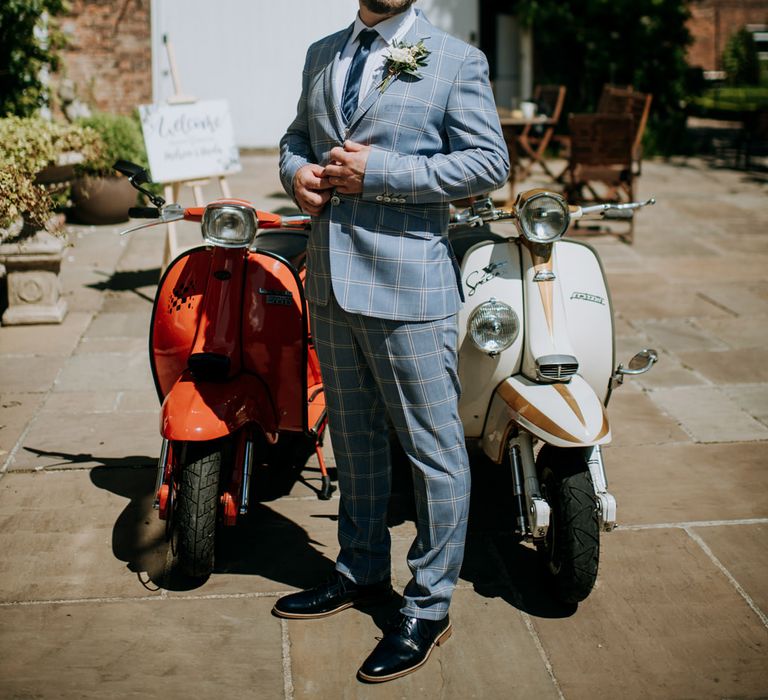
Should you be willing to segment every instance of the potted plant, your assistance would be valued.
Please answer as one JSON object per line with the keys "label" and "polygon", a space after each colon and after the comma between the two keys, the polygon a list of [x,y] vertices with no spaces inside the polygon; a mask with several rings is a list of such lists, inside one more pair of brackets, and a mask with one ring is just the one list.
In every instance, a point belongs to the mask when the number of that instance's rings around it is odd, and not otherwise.
{"label": "potted plant", "polygon": [[82,127],[34,118],[9,117],[0,120],[0,265],[6,273],[9,305],[1,318],[4,325],[62,321],[66,313],[66,303],[60,297],[59,272],[64,242],[51,234],[60,232],[61,223],[55,215],[55,200],[66,195],[67,179],[73,175],[73,161],[97,157],[96,133]]}
{"label": "potted plant", "polygon": [[101,146],[98,155],[87,159],[77,167],[78,176],[73,185],[72,196],[74,207],[73,214],[77,221],[89,224],[113,224],[127,220],[127,210],[136,204],[137,194],[126,178],[112,169],[113,164],[119,159],[129,160],[147,167],[147,158],[140,125],[137,117],[105,113],[96,113],[89,117],[78,119],[76,123],[96,132]]}

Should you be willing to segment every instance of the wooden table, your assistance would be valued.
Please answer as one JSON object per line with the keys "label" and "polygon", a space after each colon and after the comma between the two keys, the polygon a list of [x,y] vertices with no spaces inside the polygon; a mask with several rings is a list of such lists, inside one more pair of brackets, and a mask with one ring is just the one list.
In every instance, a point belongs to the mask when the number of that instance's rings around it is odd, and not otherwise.
{"label": "wooden table", "polygon": [[[544,159],[544,153],[556,126],[556,121],[546,115],[535,116],[528,118],[514,114],[510,110],[498,109],[500,122],[510,155],[511,164],[510,181],[510,186],[513,190],[515,180],[527,178],[535,164],[539,164],[548,176],[556,180],[557,176],[551,172]],[[531,128],[537,126],[545,127],[541,136],[536,138],[536,145],[528,138]],[[520,163],[520,157],[526,158],[528,162],[524,165]]]}

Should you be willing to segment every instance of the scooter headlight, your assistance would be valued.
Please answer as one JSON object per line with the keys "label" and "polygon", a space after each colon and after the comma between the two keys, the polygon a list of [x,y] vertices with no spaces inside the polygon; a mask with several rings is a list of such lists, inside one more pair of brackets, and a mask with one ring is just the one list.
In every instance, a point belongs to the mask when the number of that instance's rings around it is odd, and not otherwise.
{"label": "scooter headlight", "polygon": [[255,213],[251,208],[228,204],[212,204],[207,207],[203,216],[202,225],[202,234],[205,241],[213,245],[231,248],[246,247],[250,244],[257,230],[257,222]]}
{"label": "scooter headlight", "polygon": [[469,317],[468,324],[468,332],[472,341],[480,350],[493,356],[498,354],[510,347],[518,335],[520,326],[518,316],[510,306],[493,298],[476,308]]}
{"label": "scooter headlight", "polygon": [[529,240],[536,243],[552,243],[566,233],[570,222],[569,208],[563,197],[555,193],[540,190],[529,193],[523,193],[518,200],[517,207],[517,216],[520,228],[524,236]]}

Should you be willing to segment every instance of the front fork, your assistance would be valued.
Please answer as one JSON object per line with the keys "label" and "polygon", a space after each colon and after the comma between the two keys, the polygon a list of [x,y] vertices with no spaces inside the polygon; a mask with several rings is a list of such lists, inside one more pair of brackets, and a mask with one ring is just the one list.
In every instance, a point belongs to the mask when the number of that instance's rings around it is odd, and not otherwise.
{"label": "front fork", "polygon": [[[509,461],[512,476],[513,494],[516,509],[515,532],[531,542],[546,538],[550,522],[551,507],[541,495],[539,480],[537,476],[533,454],[533,442],[529,433],[521,432],[516,436],[510,438],[508,443]],[[616,501],[613,495],[608,492],[606,474],[600,445],[591,446],[587,460],[587,464],[593,484],[598,512],[601,531],[609,532],[616,527]]]}
{"label": "front fork", "polygon": [[529,540],[538,540],[546,537],[550,521],[550,506],[541,494],[533,454],[533,443],[530,434],[525,432],[521,432],[515,437],[510,438],[508,445],[510,467],[512,472],[513,492],[518,512],[516,524],[516,531],[522,536]]}
{"label": "front fork", "polygon": [[[226,488],[221,495],[223,521],[225,525],[235,525],[238,514],[246,514],[249,506],[249,494],[254,455],[254,439],[251,431],[244,428],[239,431],[235,438],[235,454],[232,471]],[[168,520],[173,511],[174,493],[174,472],[177,467],[180,455],[176,454],[180,445],[163,438],[160,456],[158,462],[155,493],[153,507],[158,510],[160,519]]]}

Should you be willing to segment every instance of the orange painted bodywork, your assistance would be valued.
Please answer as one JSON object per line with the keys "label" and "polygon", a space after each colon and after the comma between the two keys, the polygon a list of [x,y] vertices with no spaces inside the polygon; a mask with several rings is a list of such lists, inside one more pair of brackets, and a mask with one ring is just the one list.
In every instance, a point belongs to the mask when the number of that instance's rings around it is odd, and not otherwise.
{"label": "orange painted bodywork", "polygon": [[[286,262],[269,254],[248,252],[243,249],[199,248],[189,251],[172,263],[161,282],[156,298],[151,340],[151,362],[159,396],[163,403],[161,429],[163,436],[171,440],[206,440],[230,434],[249,423],[257,423],[265,433],[311,430],[322,416],[324,404],[317,358],[308,340],[308,322],[302,288],[303,282]],[[228,375],[224,381],[203,381],[192,376],[188,368],[189,356],[194,353],[207,353],[226,356],[230,362]]]}

